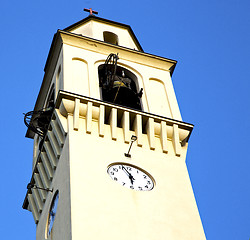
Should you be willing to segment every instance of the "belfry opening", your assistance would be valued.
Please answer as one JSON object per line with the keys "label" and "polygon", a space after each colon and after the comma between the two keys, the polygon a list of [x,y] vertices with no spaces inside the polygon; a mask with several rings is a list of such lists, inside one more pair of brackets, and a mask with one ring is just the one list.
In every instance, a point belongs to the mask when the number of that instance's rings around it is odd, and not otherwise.
{"label": "belfry opening", "polygon": [[102,100],[121,105],[126,107],[133,108],[137,110],[142,110],[141,99],[143,92],[142,87],[139,91],[137,76],[125,68],[117,65],[118,55],[111,53],[106,60],[104,64],[103,64],[98,67],[99,79],[99,85],[101,89],[101,94]]}

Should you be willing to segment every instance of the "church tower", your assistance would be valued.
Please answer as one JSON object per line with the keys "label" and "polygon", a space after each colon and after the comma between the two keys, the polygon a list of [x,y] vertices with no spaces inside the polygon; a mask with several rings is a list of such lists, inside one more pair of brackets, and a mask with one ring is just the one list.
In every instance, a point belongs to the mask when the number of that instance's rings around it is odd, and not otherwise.
{"label": "church tower", "polygon": [[25,123],[28,127],[26,137],[34,139],[33,171],[24,202],[22,207],[32,212],[37,229],[36,240],[76,240],[80,239],[97,240],[143,240],[199,240],[206,239],[203,229],[185,162],[189,138],[194,125],[182,121],[171,78],[177,61],[145,53],[133,32],[130,26],[98,17],[93,15],[94,12],[90,9],[90,16],[62,30],[58,30],[53,39],[45,67],[44,79],[33,111],[25,114]]}

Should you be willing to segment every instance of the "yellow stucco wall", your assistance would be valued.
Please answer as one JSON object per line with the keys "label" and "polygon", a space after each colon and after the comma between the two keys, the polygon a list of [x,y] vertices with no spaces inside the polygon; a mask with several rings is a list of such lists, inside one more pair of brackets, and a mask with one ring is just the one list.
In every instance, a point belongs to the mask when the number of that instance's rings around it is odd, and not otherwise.
{"label": "yellow stucco wall", "polygon": [[[137,46],[126,29],[118,28],[100,23],[90,22],[72,32],[96,38],[92,39],[68,33],[60,32],[58,36],[60,47],[58,55],[51,54],[50,60],[54,65],[48,65],[43,86],[47,86],[48,92],[40,94],[39,102],[43,98],[45,106],[51,86],[55,87],[57,102],[56,110],[57,117],[53,118],[53,125],[49,129],[50,138],[46,139],[53,148],[50,153],[42,148],[50,159],[45,160],[40,157],[38,147],[39,141],[35,141],[33,161],[33,170],[37,172],[37,164],[53,167],[53,176],[43,176],[42,184],[54,189],[53,193],[59,189],[58,210],[49,240],[90,239],[129,240],[178,240],[182,239],[199,240],[205,239],[204,233],[194,196],[185,161],[188,144],[184,142],[191,132],[192,126],[182,122],[181,116],[171,78],[171,68],[175,63],[174,61],[132,50]],[[110,53],[115,53],[119,55],[118,65],[128,69],[137,77],[139,88],[143,88],[144,92],[141,100],[144,113],[100,102],[101,98],[98,75],[98,67],[103,64]],[[107,173],[107,166],[115,162],[121,162],[133,164],[143,169],[151,174],[155,181],[155,186],[152,191],[137,191],[125,188],[113,181]],[[28,191],[29,203],[37,225],[37,239],[47,239],[46,231],[49,211],[53,195],[49,191],[45,200],[41,202],[42,191],[37,190],[39,194],[35,195]],[[115,32],[121,41],[121,46],[117,46],[98,41],[102,39],[103,30]],[[124,153],[128,151],[131,134],[139,137],[131,150],[131,158],[124,157]],[[104,117],[109,117],[109,121],[104,123]],[[63,128],[62,133],[58,134],[58,128]],[[118,124],[121,117],[124,122]],[[60,139],[63,134],[63,143]],[[154,114],[162,116],[157,118]]]}

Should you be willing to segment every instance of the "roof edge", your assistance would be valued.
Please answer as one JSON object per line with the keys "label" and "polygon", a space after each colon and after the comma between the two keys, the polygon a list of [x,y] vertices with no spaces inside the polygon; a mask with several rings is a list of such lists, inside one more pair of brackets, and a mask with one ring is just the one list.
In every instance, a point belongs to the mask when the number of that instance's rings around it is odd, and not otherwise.
{"label": "roof edge", "polygon": [[128,29],[136,43],[137,47],[138,45],[139,51],[145,52],[144,51],[135,34],[130,26],[126,24],[117,22],[110,20],[99,17],[93,15],[89,15],[89,16],[67,27],[62,30],[64,31],[68,31],[73,30],[82,24],[91,20],[95,20],[100,22],[104,22],[119,26],[121,26]]}

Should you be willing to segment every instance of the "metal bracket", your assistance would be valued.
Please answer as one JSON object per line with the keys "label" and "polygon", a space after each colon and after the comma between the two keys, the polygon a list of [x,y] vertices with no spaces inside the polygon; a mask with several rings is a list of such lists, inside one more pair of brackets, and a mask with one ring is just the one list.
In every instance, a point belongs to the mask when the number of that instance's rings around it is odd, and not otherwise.
{"label": "metal bracket", "polygon": [[47,191],[53,192],[53,189],[43,188],[39,187],[34,184],[30,183],[28,183],[27,188],[28,190],[34,188],[35,189],[39,189]]}
{"label": "metal bracket", "polygon": [[137,137],[134,135],[132,135],[131,139],[131,143],[129,148],[128,153],[124,153],[125,156],[131,158],[131,155],[129,153],[131,149],[133,142],[137,140]]}

